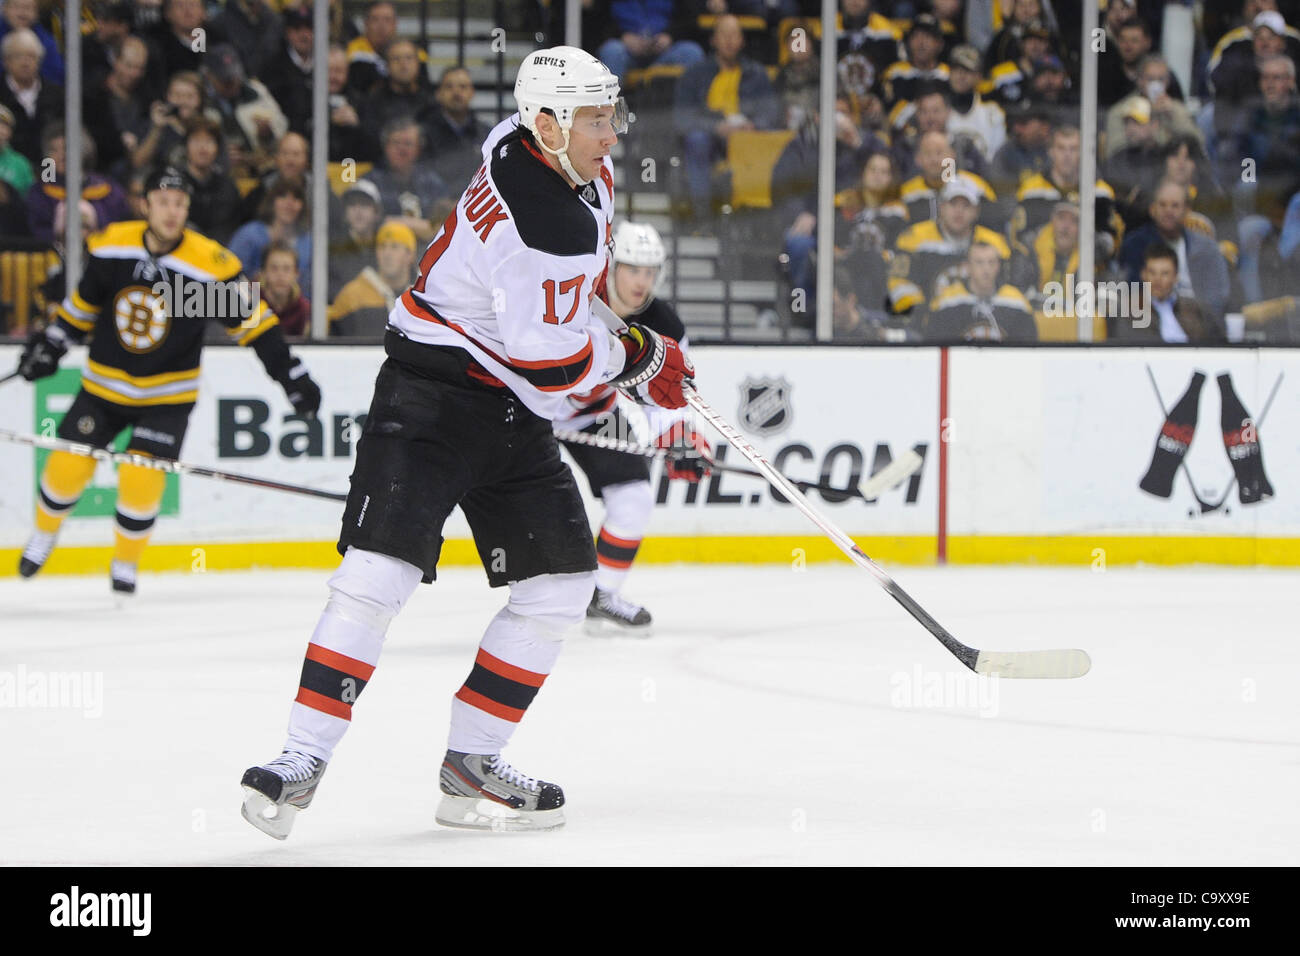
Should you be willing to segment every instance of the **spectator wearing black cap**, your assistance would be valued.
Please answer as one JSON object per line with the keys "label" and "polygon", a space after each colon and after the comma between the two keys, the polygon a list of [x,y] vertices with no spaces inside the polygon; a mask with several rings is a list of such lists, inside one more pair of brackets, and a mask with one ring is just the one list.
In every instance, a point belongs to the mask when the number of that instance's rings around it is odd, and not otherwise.
{"label": "spectator wearing black cap", "polygon": [[450,66],[443,71],[436,89],[434,106],[417,116],[423,127],[435,168],[452,196],[461,193],[482,161],[481,146],[491,129],[475,116],[470,107],[474,93],[474,86],[469,70],[462,66]]}
{"label": "spectator wearing black cap", "polygon": [[275,54],[269,58],[263,70],[259,75],[285,115],[291,131],[308,136],[311,130],[314,27],[312,10],[308,5],[287,6],[283,13],[283,38]]}
{"label": "spectator wearing black cap", "polygon": [[1059,57],[1050,53],[1035,61],[1029,83],[1028,96],[1030,100],[1047,111],[1050,121],[1055,125],[1063,123],[1077,124],[1079,107],[1078,97],[1065,67]]}
{"label": "spectator wearing black cap", "polygon": [[241,197],[237,187],[231,178],[225,174],[220,165],[220,160],[223,154],[223,139],[220,124],[209,118],[201,115],[191,119],[187,124],[184,144],[186,161],[183,171],[189,176],[192,186],[189,219],[194,228],[224,245],[243,221],[240,213]]}
{"label": "spectator wearing black cap", "polygon": [[223,132],[229,142],[234,166],[233,172],[239,175],[253,174],[269,165],[271,155],[280,139],[288,132],[288,121],[273,97],[261,81],[248,77],[234,47],[228,44],[219,44],[210,48],[204,63],[204,73],[209,105],[220,114]]}
{"label": "spectator wearing black cap", "polygon": [[989,170],[989,180],[998,195],[1004,197],[1014,197],[1024,179],[1048,168],[1048,147],[1051,125],[1049,114],[1042,106],[1027,100],[1010,105],[1006,111],[1008,136],[1007,140],[995,155]]}
{"label": "spectator wearing black cap", "polygon": [[283,25],[281,19],[264,0],[226,0],[221,12],[213,18],[213,23],[227,38],[239,53],[246,75],[253,77],[261,77],[266,67],[279,51],[283,35]]}
{"label": "spectator wearing black cap", "polygon": [[913,19],[905,40],[907,59],[895,62],[886,69],[882,77],[881,86],[892,129],[903,129],[910,120],[914,101],[920,89],[947,88],[949,75],[948,66],[940,60],[943,52],[943,35],[938,20],[930,14],[921,14]]}

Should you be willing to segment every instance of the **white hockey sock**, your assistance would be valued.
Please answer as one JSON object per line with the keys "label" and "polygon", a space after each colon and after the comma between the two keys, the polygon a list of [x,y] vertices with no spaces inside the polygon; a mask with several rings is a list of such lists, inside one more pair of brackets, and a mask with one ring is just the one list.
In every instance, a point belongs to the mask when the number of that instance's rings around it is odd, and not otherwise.
{"label": "white hockey sock", "polygon": [[470,674],[452,702],[448,749],[464,753],[493,754],[502,751],[559,656],[564,635],[583,620],[593,585],[591,573],[544,575],[511,584],[510,600],[488,625]]}
{"label": "white hockey sock", "polygon": [[284,749],[307,753],[327,761],[350,724],[352,705],[371,676],[378,660],[389,621],[399,612],[422,578],[417,567],[386,555],[350,548],[338,570],[330,579],[331,595],[307,646],[298,694],[291,708],[288,738]]}
{"label": "white hockey sock", "polygon": [[607,512],[596,543],[598,565],[595,580],[596,587],[606,591],[618,591],[626,578],[651,519],[654,505],[653,492],[648,481],[635,481],[605,487],[600,491]]}

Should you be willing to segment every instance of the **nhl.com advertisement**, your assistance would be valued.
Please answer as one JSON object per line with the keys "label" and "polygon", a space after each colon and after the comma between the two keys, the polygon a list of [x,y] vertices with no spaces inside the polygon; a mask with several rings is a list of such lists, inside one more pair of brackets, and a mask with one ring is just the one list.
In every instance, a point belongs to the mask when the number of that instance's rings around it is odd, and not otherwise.
{"label": "nhl.com advertisement", "polygon": [[[1165,561],[1215,559],[1189,546],[1197,539],[1240,545],[1234,563],[1300,563],[1300,500],[1291,478],[1300,471],[1300,408],[1292,391],[1300,380],[1300,359],[1282,350],[976,348],[938,349],[746,348],[699,346],[693,350],[700,395],[791,480],[819,486],[805,491],[814,505],[883,560],[932,561],[941,540],[956,543],[949,560],[1034,560],[1068,540],[1163,541]],[[377,347],[298,346],[325,395],[318,419],[301,420],[247,349],[210,348],[204,354],[200,393],[180,457],[193,465],[345,493],[383,351]],[[169,476],[155,543],[333,542],[341,515],[340,503],[190,476]],[[659,462],[650,463],[657,510],[649,538],[730,542],[730,551],[684,550],[682,560],[721,560],[749,541],[815,538],[806,519],[760,477],[718,470],[699,483],[667,480]],[[33,385],[17,384],[8,397],[6,428],[51,436],[78,388],[84,350],[73,349],[58,374]],[[0,549],[20,548],[32,525],[37,474],[47,452],[0,442],[0,465],[7,476],[27,475],[0,488]],[[67,547],[103,547],[110,543],[116,473],[102,462],[88,490],[61,542]],[[909,477],[869,498],[854,492],[861,484],[910,451],[923,462]],[[750,463],[700,421],[719,463],[744,469]],[[1024,553],[963,551],[960,542],[1019,540]],[[630,440],[653,442],[643,414],[632,408]],[[448,540],[469,539],[468,526],[456,511],[443,532]],[[596,527],[603,512],[580,473],[577,479]],[[15,365],[19,349],[0,347],[0,365]]]}

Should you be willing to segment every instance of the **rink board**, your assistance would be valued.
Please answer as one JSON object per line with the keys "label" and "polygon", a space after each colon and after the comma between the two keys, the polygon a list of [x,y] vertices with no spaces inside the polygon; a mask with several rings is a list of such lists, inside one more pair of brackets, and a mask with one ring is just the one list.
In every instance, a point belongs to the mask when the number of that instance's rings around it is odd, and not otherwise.
{"label": "rink board", "polygon": [[[703,396],[792,477],[837,485],[863,479],[909,448],[922,453],[925,465],[910,480],[871,503],[810,493],[815,506],[857,539],[868,554],[888,562],[929,563],[942,553],[952,562],[1300,564],[1300,501],[1293,477],[1300,469],[1297,428],[1300,357],[1282,350],[953,349],[882,349],[701,347],[693,350]],[[366,411],[383,352],[378,348],[316,346],[298,349],[324,390],[321,417],[314,426],[294,419],[287,401],[249,351],[225,348],[208,349],[183,458],[193,464],[337,491],[346,491],[358,418]],[[144,566],[159,569],[333,566],[341,506],[336,503],[187,476],[174,480]],[[806,519],[755,478],[716,474],[698,486],[664,480],[656,464],[651,473],[659,504],[639,561],[786,563],[834,559],[839,553]],[[1237,395],[1256,422],[1274,498],[1250,506],[1238,503],[1221,435],[1220,394],[1215,375],[1228,371]],[[1165,414],[1183,393],[1195,368],[1206,372],[1195,439],[1168,500],[1138,490]],[[49,572],[85,573],[107,566],[114,472],[102,464],[77,518],[67,523]],[[0,442],[0,574],[11,574],[33,516],[38,461],[32,449]],[[76,373],[34,387],[16,381],[4,388],[4,428],[48,432],[76,389]],[[445,564],[477,563],[464,519],[457,511],[446,527]],[[1202,515],[1186,475],[1191,474],[1202,500],[1224,504]],[[603,513],[579,476],[595,528]],[[19,350],[0,346],[0,368],[14,367]],[[732,449],[714,444],[723,461],[744,464]],[[85,350],[72,350],[64,369],[79,368]]]}

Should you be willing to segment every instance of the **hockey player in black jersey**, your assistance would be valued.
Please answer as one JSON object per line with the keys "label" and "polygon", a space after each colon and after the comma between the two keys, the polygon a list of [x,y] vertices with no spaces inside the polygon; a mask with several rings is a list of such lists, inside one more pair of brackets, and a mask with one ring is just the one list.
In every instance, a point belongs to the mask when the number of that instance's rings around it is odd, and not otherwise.
{"label": "hockey player in black jersey", "polygon": [[[216,242],[186,227],[191,191],[189,178],[173,167],[155,170],[145,182],[147,219],[114,223],[87,238],[88,261],[77,288],[68,292],[50,326],[31,335],[20,358],[19,373],[30,382],[53,374],[69,345],[89,338],[89,353],[82,375],[81,388],[59,426],[58,437],[104,449],[125,429],[132,429],[128,453],[176,460],[198,395],[201,355],[207,319],[221,323],[235,342],[252,348],[270,376],[282,386],[297,415],[313,416],[319,408],[321,392],[300,360],[289,352],[274,312],[258,298],[255,285],[247,281],[238,258]],[[115,543],[110,572],[112,590],[126,595],[135,591],[138,563],[150,536],[163,497],[165,472],[125,463],[118,468]],[[35,530],[20,556],[20,575],[31,578],[47,562],[64,519],[70,514],[95,471],[93,458],[57,451],[50,455],[41,477]]]}
{"label": "hockey player in black jersey", "polygon": [[[575,443],[568,446],[569,453],[585,475],[593,493],[604,501],[605,517],[596,540],[597,566],[593,596],[587,611],[586,629],[589,633],[649,636],[653,619],[648,611],[619,594],[648,526],[655,505],[648,464],[644,458]],[[665,253],[661,238],[651,225],[624,221],[613,231],[614,248],[606,286],[608,305],[622,320],[635,321],[676,340],[687,349],[686,330],[675,309],[655,294]],[[672,411],[650,406],[644,411],[657,446],[689,453],[665,461],[668,477],[697,482],[708,474],[710,446],[691,426],[687,410]],[[589,393],[570,395],[565,413],[556,419],[557,425],[598,435],[627,437],[627,424],[614,389],[604,384]]]}

